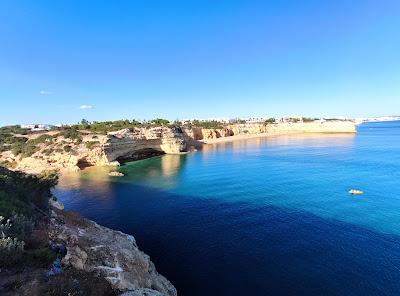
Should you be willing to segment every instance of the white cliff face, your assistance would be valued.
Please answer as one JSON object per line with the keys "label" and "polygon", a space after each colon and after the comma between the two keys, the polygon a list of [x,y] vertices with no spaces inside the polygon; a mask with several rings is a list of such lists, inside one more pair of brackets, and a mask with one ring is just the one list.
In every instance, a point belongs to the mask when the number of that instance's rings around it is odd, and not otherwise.
{"label": "white cliff face", "polygon": [[176,296],[177,292],[174,286],[164,277],[157,272],[154,265],[150,260],[149,256],[139,250],[133,236],[101,226],[93,222],[66,212],[54,209],[51,220],[49,237],[53,243],[62,243],[66,248],[66,254],[62,261],[63,266],[70,266],[77,269],[96,274],[109,282],[114,289],[122,292],[131,291],[125,295],[141,295]]}

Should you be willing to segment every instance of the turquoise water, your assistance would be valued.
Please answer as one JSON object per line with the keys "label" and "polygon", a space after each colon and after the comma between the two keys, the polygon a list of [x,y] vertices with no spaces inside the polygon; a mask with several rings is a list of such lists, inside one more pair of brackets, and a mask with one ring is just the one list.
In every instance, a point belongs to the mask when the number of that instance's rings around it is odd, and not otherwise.
{"label": "turquoise water", "polygon": [[[362,124],[355,135],[342,134],[285,136],[229,142],[206,146],[203,150],[185,155],[168,155],[126,164],[119,169],[126,177],[108,177],[106,169],[95,168],[63,178],[54,192],[67,207],[102,224],[134,235],[140,247],[151,256],[159,271],[172,281],[180,295],[400,295],[400,122]],[[365,195],[352,196],[347,193],[352,188],[363,190]]]}

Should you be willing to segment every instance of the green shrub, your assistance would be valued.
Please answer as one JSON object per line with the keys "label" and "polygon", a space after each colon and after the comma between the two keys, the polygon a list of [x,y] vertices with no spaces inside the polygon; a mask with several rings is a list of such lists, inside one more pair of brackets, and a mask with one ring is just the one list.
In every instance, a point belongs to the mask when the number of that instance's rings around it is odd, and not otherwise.
{"label": "green shrub", "polygon": [[[57,183],[57,176],[53,174],[40,175],[38,176],[29,175],[19,172],[14,172],[0,166],[0,204],[0,215],[7,217],[10,217],[11,211],[14,209],[16,213],[28,216],[32,214],[29,210],[34,206],[41,208],[47,207],[48,199],[51,195],[50,188]],[[9,213],[5,213],[8,209]]]}
{"label": "green shrub", "polygon": [[12,216],[13,214],[17,212],[22,214],[31,215],[32,213],[32,206],[31,206],[26,202],[18,198],[15,198],[12,194],[8,194],[4,191],[0,191],[0,216],[7,217],[7,218]]}
{"label": "green shrub", "polygon": [[55,137],[51,135],[47,134],[42,134],[44,135],[41,135],[36,138],[30,140],[26,143],[29,143],[33,145],[37,145],[42,143],[51,142]]}
{"label": "green shrub", "polygon": [[75,128],[71,127],[71,128],[66,129],[59,133],[58,135],[63,136],[61,137],[67,138],[73,140],[82,140],[82,137],[80,132]]}
{"label": "green shrub", "polygon": [[34,139],[28,140],[25,138],[18,137],[14,137],[14,139],[11,148],[11,152],[15,155],[21,155],[21,157],[28,157],[32,155],[40,149],[37,145],[42,144],[47,142],[51,142],[54,137],[50,135],[46,134],[44,134]]}
{"label": "green shrub", "polygon": [[0,258],[0,267],[21,268],[28,266],[47,266],[56,256],[55,252],[43,247],[48,244],[47,229],[44,233],[47,235],[40,235],[37,233],[43,233],[42,227],[46,227],[47,224],[42,213],[48,210],[48,199],[52,196],[50,190],[57,182],[57,175],[53,172],[47,172],[38,176],[29,175],[19,172],[14,172],[0,166],[0,217]]}
{"label": "green shrub", "polygon": [[23,158],[28,157],[32,155],[39,150],[39,146],[38,148],[34,143],[29,143],[29,141],[26,143],[19,143],[13,146],[12,150],[11,150],[14,155],[21,155]]}
{"label": "green shrub", "polygon": [[264,121],[264,123],[265,125],[272,124],[276,122],[275,118],[270,118]]}
{"label": "green shrub", "polygon": [[17,166],[17,162],[15,161],[11,161],[11,162],[7,160],[0,160],[0,166],[1,166],[12,169],[16,167]]}
{"label": "green shrub", "polygon": [[0,152],[8,151],[13,149],[16,146],[22,146],[28,139],[24,137],[15,137],[14,135],[10,134],[0,134]]}
{"label": "green shrub", "polygon": [[43,247],[41,248],[32,250],[25,253],[24,259],[27,264],[28,265],[33,266],[37,266],[46,267],[57,258],[57,253],[47,247]]}
{"label": "green shrub", "polygon": [[73,148],[69,145],[65,145],[63,148],[65,152],[70,152],[72,149]]}
{"label": "green shrub", "polygon": [[315,122],[313,121],[317,120],[319,119],[315,118],[302,117],[302,121],[305,122]]}
{"label": "green shrub", "polygon": [[86,147],[86,148],[91,149],[95,146],[101,143],[98,141],[90,141],[85,143]]}
{"label": "green shrub", "polygon": [[44,155],[48,156],[52,154],[53,150],[52,148],[46,148],[48,149],[43,149],[42,152]]}
{"label": "green shrub", "polygon": [[97,122],[95,121],[91,123],[85,120],[83,120],[78,124],[71,127],[78,130],[89,130],[96,133],[106,134],[109,132],[120,130],[125,128],[129,128],[130,129],[139,126],[141,126],[141,123],[135,120],[119,120],[113,121]]}
{"label": "green shrub", "polygon": [[13,126],[8,126],[0,127],[0,134],[6,133],[11,134],[9,133],[16,134],[20,134],[24,135],[28,133],[29,130],[21,127],[20,125],[11,125]]}
{"label": "green shrub", "polygon": [[2,222],[6,219],[2,216],[0,216],[0,260],[1,266],[10,266],[9,263],[14,264],[13,260],[14,258],[18,260],[21,254],[24,250],[25,242],[17,238],[12,236],[11,231],[14,227],[13,223],[8,219],[4,222]]}
{"label": "green shrub", "polygon": [[224,124],[220,122],[215,120],[209,121],[203,121],[193,120],[190,126],[197,127],[208,129],[220,129],[224,128]]}
{"label": "green shrub", "polygon": [[160,118],[156,118],[158,119],[154,119],[150,121],[150,124],[158,126],[169,126],[170,122],[168,120]]}
{"label": "green shrub", "polygon": [[37,176],[29,175],[19,172],[14,172],[0,166],[0,216],[5,217],[0,219],[0,266],[17,268],[32,265],[37,266],[44,263],[48,264],[54,257],[50,250],[40,248],[48,244],[47,229],[44,236],[38,234],[40,225],[47,225],[42,212],[48,210],[48,200],[51,196],[51,188],[57,183],[57,177],[54,172],[50,172]]}

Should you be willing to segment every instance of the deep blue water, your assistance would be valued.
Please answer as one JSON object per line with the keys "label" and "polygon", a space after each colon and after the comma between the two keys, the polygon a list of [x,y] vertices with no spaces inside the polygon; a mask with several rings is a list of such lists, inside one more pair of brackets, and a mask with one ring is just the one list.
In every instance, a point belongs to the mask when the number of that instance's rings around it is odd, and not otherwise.
{"label": "deep blue water", "polygon": [[[135,235],[140,248],[150,255],[160,273],[164,274],[177,288],[180,295],[400,295],[400,122],[362,124],[355,135],[319,135],[285,136],[238,141],[207,146],[201,151],[181,156],[170,155],[129,163],[119,168],[126,176],[109,178],[106,170],[97,168],[61,179],[55,193],[68,209],[77,211],[100,224]],[[350,196],[347,191],[352,188],[364,190],[365,194],[360,196]]]}

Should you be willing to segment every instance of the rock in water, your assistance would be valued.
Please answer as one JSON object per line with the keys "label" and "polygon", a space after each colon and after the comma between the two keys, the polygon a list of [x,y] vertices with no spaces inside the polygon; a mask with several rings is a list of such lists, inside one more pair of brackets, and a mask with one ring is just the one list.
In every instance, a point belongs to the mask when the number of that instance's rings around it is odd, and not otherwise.
{"label": "rock in water", "polygon": [[112,171],[114,172],[110,172],[109,175],[110,176],[119,177],[124,176],[124,174],[120,172]]}

